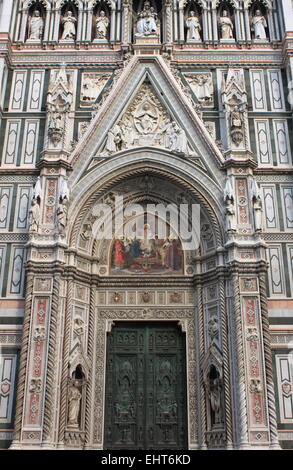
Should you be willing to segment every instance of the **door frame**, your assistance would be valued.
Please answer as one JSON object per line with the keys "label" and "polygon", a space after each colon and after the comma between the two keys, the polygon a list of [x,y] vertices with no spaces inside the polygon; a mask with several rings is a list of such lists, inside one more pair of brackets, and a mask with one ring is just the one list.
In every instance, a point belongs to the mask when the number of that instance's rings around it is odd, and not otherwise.
{"label": "door frame", "polygon": [[103,307],[105,308],[97,308],[96,325],[96,335],[95,364],[93,381],[92,420],[92,426],[93,440],[95,447],[102,450],[104,447],[104,425],[105,401],[107,341],[107,333],[111,331],[115,321],[132,322],[178,322],[182,330],[186,335],[186,369],[187,411],[187,423],[188,449],[198,449],[198,438],[199,410],[196,405],[198,402],[198,378],[197,367],[198,365],[196,347],[196,333],[194,317],[194,309],[190,308],[137,308],[129,309]]}

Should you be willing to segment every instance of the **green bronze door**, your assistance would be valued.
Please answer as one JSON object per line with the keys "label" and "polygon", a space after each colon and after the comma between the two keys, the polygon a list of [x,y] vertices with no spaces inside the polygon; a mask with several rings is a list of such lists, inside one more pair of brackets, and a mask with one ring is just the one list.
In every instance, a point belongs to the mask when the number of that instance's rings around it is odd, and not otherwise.
{"label": "green bronze door", "polygon": [[108,334],[107,345],[106,391],[105,400],[105,429],[104,440],[106,449],[187,449],[187,417],[186,384],[185,336],[175,323],[145,323],[115,322],[112,332]]}

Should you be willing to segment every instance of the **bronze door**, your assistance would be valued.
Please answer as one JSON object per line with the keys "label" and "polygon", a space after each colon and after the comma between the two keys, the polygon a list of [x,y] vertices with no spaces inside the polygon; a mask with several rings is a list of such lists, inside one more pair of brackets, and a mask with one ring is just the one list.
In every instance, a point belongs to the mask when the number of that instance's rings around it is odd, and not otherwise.
{"label": "bronze door", "polygon": [[108,334],[107,345],[106,391],[105,400],[105,425],[104,444],[105,449],[187,449],[187,420],[185,336],[175,323],[149,323],[115,322],[112,332]]}

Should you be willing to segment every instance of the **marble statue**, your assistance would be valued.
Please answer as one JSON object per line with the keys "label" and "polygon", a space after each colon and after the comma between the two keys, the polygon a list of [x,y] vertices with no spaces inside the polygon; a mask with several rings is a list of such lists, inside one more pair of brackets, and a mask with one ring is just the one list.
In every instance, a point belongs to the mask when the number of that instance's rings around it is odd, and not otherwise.
{"label": "marble statue", "polygon": [[76,381],[71,384],[69,388],[68,401],[68,425],[73,426],[78,426],[78,422],[80,407],[81,398],[82,396],[80,391],[77,386],[78,385],[78,381]]}
{"label": "marble statue", "polygon": [[63,28],[62,40],[71,40],[75,39],[76,33],[76,24],[77,20],[76,19],[71,11],[68,11],[62,20]]}
{"label": "marble statue", "polygon": [[232,231],[236,231],[236,213],[234,205],[234,196],[233,189],[231,183],[229,179],[227,179],[226,184],[224,191],[225,212],[226,216],[226,228],[228,232]]}
{"label": "marble statue", "polygon": [[194,92],[198,100],[204,105],[209,104],[213,102],[213,90],[212,75],[208,73],[199,73],[201,74],[186,75],[186,79]]}
{"label": "marble statue", "polygon": [[243,128],[244,118],[244,112],[242,108],[241,104],[237,105],[233,105],[230,116],[230,129],[231,137],[234,143],[238,146],[240,145],[244,138]]}
{"label": "marble statue", "polygon": [[222,422],[222,408],[221,403],[222,387],[220,379],[218,377],[210,380],[210,394],[209,392],[211,408],[213,410],[214,414],[214,423],[212,424],[221,424]]}
{"label": "marble statue", "polygon": [[187,33],[187,41],[191,40],[195,40],[200,41],[201,39],[200,35],[201,27],[199,19],[196,15],[194,11],[190,11],[189,15],[186,21]]}
{"label": "marble statue", "polygon": [[33,40],[40,41],[42,38],[44,26],[44,21],[42,17],[41,16],[40,11],[36,10],[35,10],[32,16],[29,20],[28,36],[28,40]]}
{"label": "marble statue", "polygon": [[57,210],[57,217],[58,227],[59,231],[63,233],[65,230],[67,222],[67,210],[68,212],[67,206],[68,202],[67,198],[63,198],[65,199],[60,199],[59,202]]}
{"label": "marble statue", "polygon": [[233,31],[234,27],[231,19],[228,14],[227,10],[223,10],[221,18],[220,16],[219,22],[221,33],[221,39],[225,40],[229,40],[233,39]]}
{"label": "marble statue", "polygon": [[103,10],[101,10],[99,16],[97,16],[96,21],[96,38],[99,39],[106,39],[107,35],[107,32],[109,25],[110,22],[105,13]]}
{"label": "marble statue", "polygon": [[226,214],[226,227],[228,232],[235,231],[236,231],[236,214],[233,201],[231,199],[227,199],[226,202],[225,212]]}
{"label": "marble statue", "polygon": [[260,197],[259,197],[255,199],[253,203],[254,217],[255,227],[255,231],[258,232],[262,231],[262,211],[263,213],[262,205],[262,201]]}
{"label": "marble statue", "polygon": [[108,132],[106,145],[106,149],[109,153],[113,153],[119,150],[122,140],[122,134],[121,129],[118,124],[115,124]]}
{"label": "marble statue", "polygon": [[32,232],[37,232],[38,230],[40,218],[40,209],[39,204],[36,198],[33,198],[29,212],[29,231]]}
{"label": "marble statue", "polygon": [[138,15],[138,20],[136,26],[136,30],[135,37],[146,37],[152,35],[158,35],[157,26],[157,15],[154,9],[148,0],[146,0],[144,4],[144,8]]}
{"label": "marble statue", "polygon": [[267,39],[266,29],[265,28],[267,27],[267,23],[266,19],[262,14],[260,10],[256,10],[255,15],[252,19],[252,26],[251,28],[254,33],[255,39]]}

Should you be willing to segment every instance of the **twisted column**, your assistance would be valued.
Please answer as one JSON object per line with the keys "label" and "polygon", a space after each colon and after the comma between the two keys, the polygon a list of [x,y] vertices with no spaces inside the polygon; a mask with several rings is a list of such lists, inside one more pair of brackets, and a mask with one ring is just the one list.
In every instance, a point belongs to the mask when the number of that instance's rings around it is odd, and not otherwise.
{"label": "twisted column", "polygon": [[24,319],[22,337],[22,341],[20,359],[18,377],[17,395],[15,416],[14,423],[14,440],[20,440],[22,423],[24,401],[25,391],[25,384],[27,372],[27,368],[26,367],[28,358],[29,340],[31,317],[33,293],[33,286],[34,278],[32,274],[27,274],[26,287],[25,305],[24,312]]}
{"label": "twisted column", "polygon": [[[197,295],[198,308],[199,326],[199,350],[200,352],[199,363],[202,364],[205,353],[205,338],[204,317],[203,300],[202,296],[203,294],[202,283],[198,283],[196,291]],[[200,401],[201,423],[201,447],[206,449],[205,433],[207,430],[206,400],[205,388],[203,381],[203,373],[200,367],[200,382],[199,384],[200,388]]]}
{"label": "twisted column", "polygon": [[232,447],[233,443],[232,415],[231,396],[230,365],[229,355],[228,336],[226,304],[225,280],[221,279],[219,284],[220,302],[221,315],[222,333],[222,343],[223,365],[224,390],[225,408],[226,433],[227,443],[227,447]]}
{"label": "twisted column", "polygon": [[245,357],[243,345],[243,332],[241,312],[240,294],[239,283],[239,276],[235,274],[232,281],[233,282],[234,304],[234,312],[236,332],[236,341],[238,372],[238,384],[239,388],[238,393],[238,418],[240,429],[240,446],[244,446],[248,444],[248,434],[247,411],[246,382],[245,384]]}
{"label": "twisted column", "polygon": [[[88,335],[88,342],[87,355],[91,364],[93,364],[94,338],[95,313],[96,301],[96,286],[92,285],[90,289],[90,299],[89,312]],[[93,399],[92,394],[93,370],[91,369],[89,376],[87,379],[86,397],[85,416],[85,441],[87,445],[90,442],[91,438],[91,423]]]}
{"label": "twisted column", "polygon": [[266,278],[264,274],[259,276],[260,295],[261,311],[261,315],[263,334],[263,343],[265,363],[266,385],[268,405],[268,409],[271,447],[280,447],[279,445],[277,429],[277,422],[275,408],[276,410],[274,387],[272,364],[271,337],[270,336],[268,314],[267,302],[266,287]]}
{"label": "twisted column", "polygon": [[46,373],[45,405],[43,428],[43,439],[46,441],[53,441],[53,435],[54,427],[53,429],[55,407],[56,383],[56,367],[57,359],[56,354],[57,346],[56,348],[57,336],[57,322],[59,307],[59,290],[60,278],[56,276],[53,280],[53,287],[51,311],[48,335],[49,335],[48,346],[48,353]]}
{"label": "twisted column", "polygon": [[65,314],[63,344],[62,370],[61,377],[61,383],[60,404],[59,427],[59,442],[64,440],[65,435],[66,419],[67,390],[67,385],[68,365],[70,345],[70,333],[71,315],[74,283],[72,278],[69,278],[67,285],[67,299],[65,309]]}

